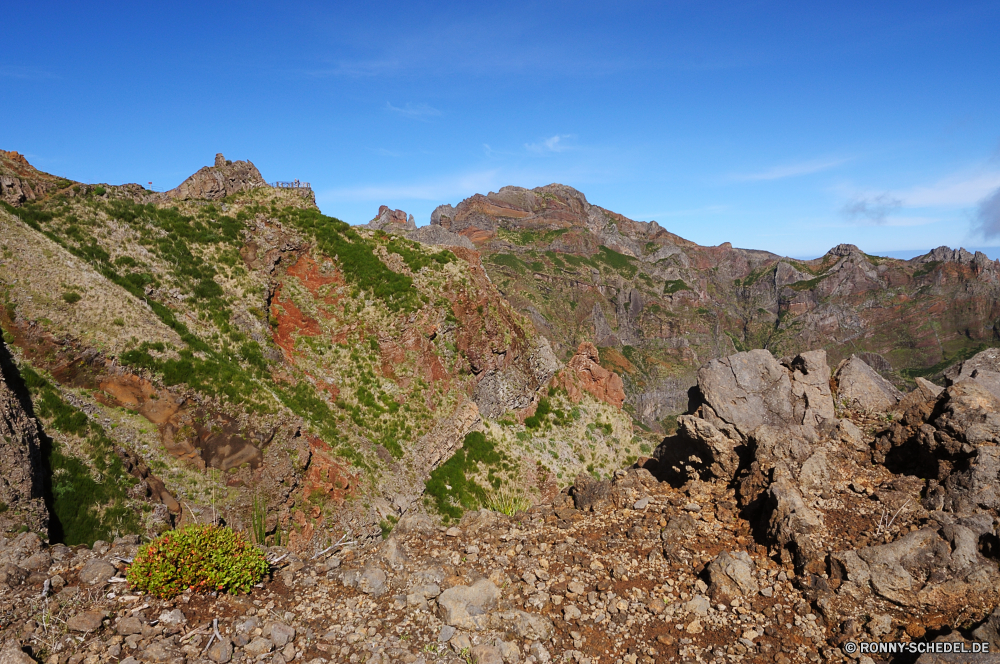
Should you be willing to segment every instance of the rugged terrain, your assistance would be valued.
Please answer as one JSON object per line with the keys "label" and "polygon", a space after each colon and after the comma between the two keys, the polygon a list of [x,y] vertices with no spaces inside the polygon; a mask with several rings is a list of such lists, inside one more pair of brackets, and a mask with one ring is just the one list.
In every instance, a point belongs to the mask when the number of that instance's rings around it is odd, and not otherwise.
{"label": "rugged terrain", "polygon": [[[1000,649],[997,551],[997,443],[1000,439],[1000,363],[990,351],[957,368],[955,382],[943,389],[925,381],[905,397],[860,360],[843,364],[831,379],[823,350],[780,360],[759,349],[712,361],[698,372],[700,403],[652,459],[600,481],[584,474],[550,503],[511,516],[487,510],[467,512],[453,527],[438,526],[419,512],[404,516],[384,542],[361,544],[353,539],[329,549],[270,549],[271,575],[247,597],[184,595],[168,602],[129,593],[119,577],[136,550],[136,537],[73,547],[44,545],[32,531],[0,542],[0,581],[7,597],[2,633],[7,661],[86,662],[427,662],[819,662],[988,662],[996,656],[895,654],[846,656],[847,642],[986,643]],[[877,413],[874,405],[889,399],[888,411]],[[853,407],[837,408],[846,393]]]}
{"label": "rugged terrain", "polygon": [[[1000,441],[1000,356],[994,348],[999,264],[945,247],[908,262],[872,257],[846,244],[808,263],[730,247],[698,247],[651,223],[635,222],[595,206],[570,187],[512,188],[436,209],[429,227],[384,206],[367,226],[352,227],[317,210],[310,190],[271,188],[253,164],[221,156],[171,191],[72,182],[36,171],[17,153],[0,153],[0,329],[0,593],[4,598],[0,663],[136,661],[603,661],[841,661],[846,642],[980,639],[1000,648],[996,446]],[[255,534],[273,562],[270,575],[247,597],[189,595],[167,602],[130,593],[120,579],[141,540],[192,522],[220,522]]]}
{"label": "rugged terrain", "polygon": [[[581,471],[607,475],[653,449],[659,438],[633,433],[631,418],[622,411],[621,382],[598,364],[598,351],[585,343],[576,361],[560,364],[543,336],[497,292],[467,239],[441,231],[421,244],[371,228],[353,228],[316,210],[311,190],[271,188],[251,163],[217,156],[215,165],[203,168],[169,193],[148,192],[137,185],[90,185],[46,178],[46,195],[12,199],[0,213],[0,325],[27,402],[35,402],[54,540],[73,544],[219,518],[238,528],[248,528],[253,502],[266,506],[268,541],[305,544],[347,527],[366,537],[380,537],[403,512],[424,503],[446,520],[484,504],[528,505],[550,499]],[[41,191],[28,176],[42,178],[21,159],[7,190]]]}
{"label": "rugged terrain", "polygon": [[485,267],[501,292],[551,343],[557,357],[568,358],[583,340],[599,346],[605,366],[623,375],[627,410],[646,426],[670,431],[674,416],[685,411],[698,368],[709,359],[761,347],[781,356],[823,347],[834,364],[857,353],[901,388],[912,388],[914,377],[938,377],[945,367],[999,342],[1000,265],[983,255],[942,247],[908,262],[869,255],[852,245],[838,245],[816,260],[800,261],[757,250],[700,246],[675,235],[655,222],[637,222],[588,202],[582,192],[556,184],[529,190],[513,186],[435,209],[430,224],[468,238],[482,254]]}

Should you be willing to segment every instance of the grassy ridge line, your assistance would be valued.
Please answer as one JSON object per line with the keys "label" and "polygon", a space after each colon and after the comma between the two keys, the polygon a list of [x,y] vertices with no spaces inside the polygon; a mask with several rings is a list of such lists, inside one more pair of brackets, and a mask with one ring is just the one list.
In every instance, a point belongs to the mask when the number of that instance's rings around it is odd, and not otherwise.
{"label": "grassy ridge line", "polygon": [[[74,214],[60,215],[35,204],[16,209],[4,203],[5,209],[88,264],[110,281],[120,286],[134,297],[147,303],[157,317],[180,336],[186,347],[178,350],[178,358],[159,356],[167,349],[161,344],[144,343],[118,356],[123,365],[157,374],[165,386],[185,385],[208,396],[217,397],[235,406],[261,413],[273,413],[280,403],[311,424],[322,438],[355,466],[366,468],[365,458],[337,431],[335,413],[304,378],[293,387],[278,383],[270,376],[270,368],[259,345],[230,324],[231,311],[223,297],[223,290],[214,279],[217,270],[191,250],[190,243],[221,244],[233,249],[240,243],[239,231],[252,213],[242,211],[234,218],[223,214],[212,205],[202,207],[197,217],[180,214],[179,210],[119,201],[88,201],[97,209],[103,209],[109,217],[137,230],[148,250],[175,267],[173,274],[193,297],[195,306],[219,330],[223,349],[217,349],[193,332],[164,304],[145,295],[146,285],[158,285],[160,281],[135,260],[126,256],[113,261],[107,251],[80,227],[86,225]],[[164,231],[162,236],[156,238],[149,227]],[[70,222],[65,226],[56,226],[59,220]],[[120,272],[131,267],[140,271]]]}

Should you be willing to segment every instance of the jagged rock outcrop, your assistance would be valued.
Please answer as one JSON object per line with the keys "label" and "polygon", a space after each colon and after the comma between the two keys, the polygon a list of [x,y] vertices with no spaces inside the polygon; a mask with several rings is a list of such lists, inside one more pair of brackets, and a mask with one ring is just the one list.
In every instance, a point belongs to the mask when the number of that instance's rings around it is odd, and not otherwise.
{"label": "jagged rock outcrop", "polygon": [[556,377],[557,384],[566,389],[573,402],[579,402],[583,391],[588,392],[598,399],[621,409],[625,396],[621,377],[616,373],[603,368],[600,364],[599,350],[592,344],[584,341],[565,367]]}
{"label": "jagged rock outcrop", "polygon": [[439,225],[433,224],[417,228],[412,214],[408,215],[402,210],[391,210],[383,204],[379,209],[378,215],[366,225],[370,228],[400,235],[423,244],[439,246],[456,246],[475,251],[475,246],[467,237],[454,233]]}
{"label": "jagged rock outcrop", "polygon": [[986,255],[981,252],[977,251],[973,254],[963,248],[955,249],[945,246],[940,246],[925,254],[909,260],[914,263],[948,262],[955,263],[983,268],[990,266],[996,267],[1000,266],[1000,261],[992,261]]}
{"label": "jagged rock outcrop", "polygon": [[401,232],[409,231],[413,231],[417,228],[412,214],[408,216],[403,210],[391,210],[387,205],[381,205],[375,218],[368,222],[367,226],[373,229]]}
{"label": "jagged rock outcrop", "polygon": [[167,197],[182,200],[198,199],[217,200],[238,192],[268,186],[258,170],[251,161],[227,161],[220,152],[216,157],[214,165],[201,168],[175,188],[165,193]]}
{"label": "jagged rock outcrop", "polygon": [[27,202],[36,200],[50,191],[72,183],[35,169],[22,154],[15,151],[8,151],[0,150],[0,199],[13,207],[18,207]]}
{"label": "jagged rock outcrop", "polygon": [[528,407],[535,399],[537,390],[548,382],[559,367],[559,363],[552,351],[547,339],[540,337],[535,340],[526,361],[505,361],[498,366],[487,370],[476,385],[473,393],[473,397],[481,413],[488,417],[498,417],[509,411],[518,410]]}
{"label": "jagged rock outcrop", "polygon": [[973,379],[981,386],[988,390],[1000,399],[1000,349],[990,348],[979,353],[969,359],[952,366],[944,372],[945,380],[951,385],[967,380]]}
{"label": "jagged rock outcrop", "polygon": [[879,412],[887,411],[902,399],[903,394],[855,354],[840,363],[834,377],[838,386],[837,392],[839,401],[843,406],[864,411]]}
{"label": "jagged rock outcrop", "polygon": [[16,368],[10,360],[6,346],[0,341],[0,534],[26,527],[33,532],[48,533],[49,514],[44,501],[44,471],[41,450],[41,435],[36,421],[29,413],[30,404],[18,385],[20,380],[16,373]]}

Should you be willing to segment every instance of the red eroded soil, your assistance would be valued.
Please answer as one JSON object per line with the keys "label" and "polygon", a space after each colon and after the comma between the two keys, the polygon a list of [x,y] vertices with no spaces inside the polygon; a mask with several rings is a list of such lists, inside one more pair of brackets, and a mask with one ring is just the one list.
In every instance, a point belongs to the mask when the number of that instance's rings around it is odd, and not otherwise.
{"label": "red eroded soil", "polygon": [[275,291],[271,306],[271,313],[277,321],[277,328],[274,334],[274,342],[285,352],[286,358],[290,359],[295,352],[295,336],[318,336],[322,333],[317,321],[305,315],[295,304],[291,298],[283,298],[281,285]]}

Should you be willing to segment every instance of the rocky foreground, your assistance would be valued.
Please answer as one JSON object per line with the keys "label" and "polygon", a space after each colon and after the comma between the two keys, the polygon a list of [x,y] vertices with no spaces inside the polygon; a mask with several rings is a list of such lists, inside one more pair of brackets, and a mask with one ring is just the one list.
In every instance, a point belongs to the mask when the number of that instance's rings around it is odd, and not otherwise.
{"label": "rocky foreground", "polygon": [[[272,574],[247,597],[186,595],[169,602],[131,594],[121,578],[138,545],[130,539],[79,547],[46,546],[31,532],[0,542],[3,662],[313,662],[704,662],[779,662],[846,661],[845,642],[985,640],[1000,652],[997,514],[1000,428],[1000,363],[990,350],[951,371],[946,389],[925,382],[905,397],[856,357],[832,373],[821,350],[780,361],[765,351],[751,351],[712,361],[700,370],[697,406],[652,458],[602,481],[582,476],[553,502],[510,517],[487,510],[467,513],[458,526],[446,528],[419,513],[405,515],[385,541],[318,552],[271,549]],[[893,662],[995,661],[995,655],[897,655]]]}

